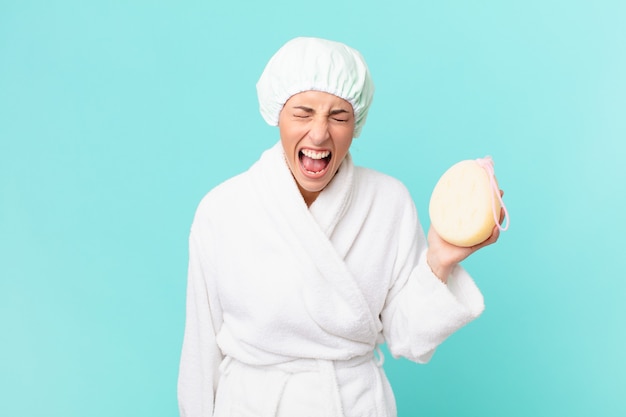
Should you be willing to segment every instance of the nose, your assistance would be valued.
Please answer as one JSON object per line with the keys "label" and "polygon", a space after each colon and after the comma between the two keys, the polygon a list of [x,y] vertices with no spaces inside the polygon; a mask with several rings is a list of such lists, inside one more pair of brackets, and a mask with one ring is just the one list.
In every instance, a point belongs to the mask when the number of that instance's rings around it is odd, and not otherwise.
{"label": "nose", "polygon": [[308,134],[313,144],[318,146],[324,143],[330,136],[328,126],[328,121],[324,118],[315,118],[311,123],[311,127]]}

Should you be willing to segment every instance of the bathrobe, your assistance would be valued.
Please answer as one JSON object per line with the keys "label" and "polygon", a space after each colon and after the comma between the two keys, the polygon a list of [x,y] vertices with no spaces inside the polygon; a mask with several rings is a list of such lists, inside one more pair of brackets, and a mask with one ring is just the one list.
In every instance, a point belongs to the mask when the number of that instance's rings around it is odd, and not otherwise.
{"label": "bathrobe", "polygon": [[280,141],[270,149],[247,171],[217,186],[204,197],[196,212],[190,232],[186,320],[178,385],[179,408],[182,417],[265,416],[392,417],[396,415],[395,401],[381,365],[382,358],[377,347],[384,342],[394,357],[404,357],[421,364],[428,361],[441,341],[483,312],[483,297],[470,276],[458,265],[445,284],[435,277],[425,261],[426,240],[408,190],[398,180],[378,172],[355,166],[349,154],[335,176],[309,208],[305,203],[287,166]]}

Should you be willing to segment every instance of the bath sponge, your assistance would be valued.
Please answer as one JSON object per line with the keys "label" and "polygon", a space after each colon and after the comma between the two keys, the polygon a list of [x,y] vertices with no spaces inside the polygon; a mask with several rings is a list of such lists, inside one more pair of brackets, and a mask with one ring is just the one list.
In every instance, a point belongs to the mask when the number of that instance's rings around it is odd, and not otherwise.
{"label": "bath sponge", "polygon": [[458,246],[469,247],[480,243],[489,238],[496,224],[503,230],[499,223],[500,214],[502,209],[506,210],[503,206],[498,185],[493,172],[493,160],[489,157],[479,159],[461,161],[452,166],[441,176],[432,193],[429,208],[429,212],[432,226],[444,240]]}

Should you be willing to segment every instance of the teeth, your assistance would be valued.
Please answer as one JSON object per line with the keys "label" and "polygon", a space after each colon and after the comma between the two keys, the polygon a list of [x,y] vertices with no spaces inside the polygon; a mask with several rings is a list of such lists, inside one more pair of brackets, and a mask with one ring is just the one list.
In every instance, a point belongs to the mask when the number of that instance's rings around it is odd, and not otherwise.
{"label": "teeth", "polygon": [[316,151],[308,149],[303,149],[301,152],[306,156],[313,159],[322,159],[327,157],[330,155],[330,151]]}

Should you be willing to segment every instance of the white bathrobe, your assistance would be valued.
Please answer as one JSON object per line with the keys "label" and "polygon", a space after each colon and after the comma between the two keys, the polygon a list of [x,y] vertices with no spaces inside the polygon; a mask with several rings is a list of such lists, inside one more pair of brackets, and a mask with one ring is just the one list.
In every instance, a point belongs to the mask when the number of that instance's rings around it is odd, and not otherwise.
{"label": "white bathrobe", "polygon": [[445,338],[480,314],[484,307],[482,295],[468,274],[457,265],[445,286],[430,270],[425,260],[426,240],[409,193],[399,181],[378,172],[354,166],[348,154],[335,177],[311,206],[307,207],[288,168],[280,141],[246,172],[214,188],[199,204],[191,230],[186,322],[178,386],[181,417],[266,416],[391,417],[396,415],[394,398],[375,351],[384,341],[391,353],[421,363],[428,362],[436,348]]}

